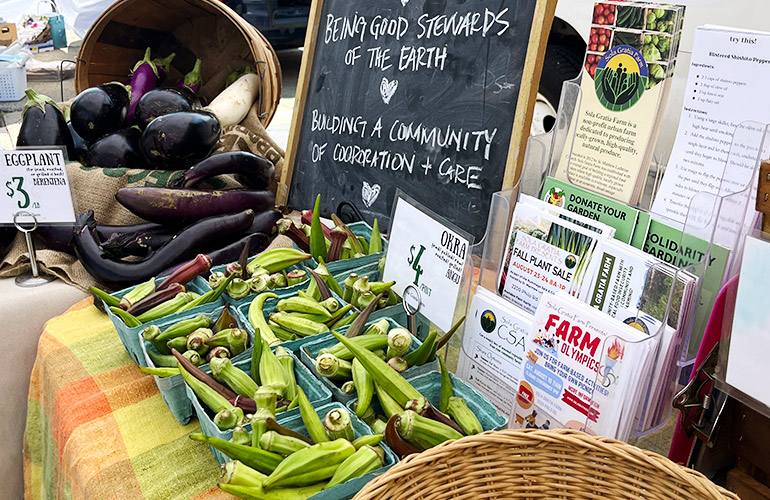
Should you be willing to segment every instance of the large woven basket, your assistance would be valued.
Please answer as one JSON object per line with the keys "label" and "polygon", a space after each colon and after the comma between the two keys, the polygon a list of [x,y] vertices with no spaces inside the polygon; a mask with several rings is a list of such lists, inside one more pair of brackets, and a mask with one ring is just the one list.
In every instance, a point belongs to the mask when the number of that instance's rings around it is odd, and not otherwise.
{"label": "large woven basket", "polygon": [[248,65],[264,74],[263,90],[260,97],[263,124],[267,126],[275,113],[281,94],[281,70],[276,54],[267,40],[251,25],[232,10],[217,0],[118,0],[96,20],[84,38],[78,56],[75,81],[76,92],[107,82],[126,80],[129,71],[142,56],[148,46],[152,47],[153,57],[176,53],[168,80],[174,83],[193,67],[196,58],[202,59],[203,85],[200,94],[210,102],[224,88],[227,76],[234,70],[242,70]]}
{"label": "large woven basket", "polygon": [[528,499],[601,500],[738,500],[738,496],[714,484],[698,472],[682,467],[659,455],[616,440],[593,437],[581,432],[569,430],[533,430],[488,432],[445,443],[420,454],[410,456],[379,477],[370,482],[355,496],[354,500],[460,499],[477,500]]}

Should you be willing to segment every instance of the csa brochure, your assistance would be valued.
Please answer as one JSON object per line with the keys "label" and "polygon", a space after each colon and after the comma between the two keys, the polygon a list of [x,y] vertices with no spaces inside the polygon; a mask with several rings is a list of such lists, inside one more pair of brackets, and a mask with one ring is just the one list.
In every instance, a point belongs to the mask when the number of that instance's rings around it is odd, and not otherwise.
{"label": "csa brochure", "polygon": [[[531,315],[536,309],[542,295],[547,292],[565,291],[579,298],[584,280],[592,278],[587,273],[597,239],[609,237],[567,220],[540,205],[534,205],[528,202],[528,197],[522,197],[516,205],[510,231],[507,240],[503,264],[498,282],[498,294]],[[575,218],[574,214],[564,211],[568,218]]]}
{"label": "csa brochure", "polygon": [[632,424],[643,378],[649,369],[651,342],[639,342],[647,337],[643,332],[612,318],[565,293],[561,292],[554,295],[544,295],[535,313],[532,328],[527,336],[525,347],[526,354],[511,422],[522,427],[537,427],[558,425],[608,437],[620,436]]}
{"label": "csa brochure", "polygon": [[489,399],[501,414],[510,415],[514,405],[514,399],[519,383],[519,378],[525,354],[524,347],[525,338],[532,326],[532,316],[521,311],[489,290],[479,287],[473,298],[464,333],[462,348],[459,355],[457,374]]}

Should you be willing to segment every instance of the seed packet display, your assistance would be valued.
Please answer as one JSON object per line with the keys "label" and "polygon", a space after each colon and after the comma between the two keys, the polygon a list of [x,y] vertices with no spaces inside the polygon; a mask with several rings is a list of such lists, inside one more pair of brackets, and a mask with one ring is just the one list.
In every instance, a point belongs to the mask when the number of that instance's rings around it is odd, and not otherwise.
{"label": "seed packet display", "polygon": [[516,410],[511,420],[517,420],[516,413],[530,413],[547,414],[564,427],[582,430],[591,434],[609,437],[621,436],[620,432],[630,426],[638,399],[640,383],[649,367],[650,342],[640,342],[648,337],[643,332],[612,318],[566,293],[561,292],[554,295],[544,295],[534,315],[533,326],[526,340],[526,357],[520,378]]}
{"label": "seed packet display", "polygon": [[529,314],[534,314],[543,293],[550,292],[565,291],[579,297],[594,250],[598,238],[603,238],[599,233],[562,219],[546,210],[529,204],[525,200],[517,203],[507,240],[502,267],[498,283],[498,292],[501,296]]}
{"label": "seed packet display", "polygon": [[532,316],[521,311],[489,290],[479,287],[473,298],[463,337],[463,345],[459,355],[457,374],[489,399],[501,414],[509,415],[513,408],[516,391],[519,385],[519,377],[525,354],[524,348],[525,338],[532,326]]}

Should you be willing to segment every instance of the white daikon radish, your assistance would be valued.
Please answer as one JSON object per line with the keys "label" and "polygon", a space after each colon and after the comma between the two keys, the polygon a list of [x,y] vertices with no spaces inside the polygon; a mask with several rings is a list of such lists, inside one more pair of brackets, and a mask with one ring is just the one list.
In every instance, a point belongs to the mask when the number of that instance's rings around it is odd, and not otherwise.
{"label": "white daikon radish", "polygon": [[226,88],[204,109],[214,114],[218,119],[222,128],[240,123],[248,113],[258,94],[259,90],[259,77],[253,73],[246,73],[240,77],[232,84]]}

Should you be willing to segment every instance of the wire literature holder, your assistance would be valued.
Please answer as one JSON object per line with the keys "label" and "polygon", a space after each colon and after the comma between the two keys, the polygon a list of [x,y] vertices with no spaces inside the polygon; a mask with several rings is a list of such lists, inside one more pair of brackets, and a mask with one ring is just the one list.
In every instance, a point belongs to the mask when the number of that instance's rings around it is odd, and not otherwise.
{"label": "wire literature holder", "polygon": [[[672,265],[676,268],[668,293],[664,316],[657,318],[661,326],[642,341],[634,342],[614,335],[604,339],[599,352],[604,352],[616,339],[649,351],[645,365],[638,368],[642,371],[641,383],[626,393],[622,411],[633,412],[633,418],[623,420],[631,423],[624,428],[601,429],[601,416],[588,414],[585,421],[574,427],[623,440],[633,437],[640,438],[663,427],[671,414],[673,396],[681,386],[683,373],[688,374],[703,333],[702,326],[696,327],[695,317],[699,308],[710,311],[716,294],[726,278],[737,272],[735,268],[745,235],[752,229],[754,212],[752,195],[761,158],[767,158],[770,130],[766,124],[745,121],[736,127],[717,192],[701,192],[691,199]],[[471,250],[471,270],[468,285],[468,314],[477,286],[496,293],[514,207],[522,193],[541,199],[541,192],[546,176],[554,176],[565,147],[571,151],[573,137],[568,137],[571,123],[581,107],[582,97],[578,79],[564,83],[556,126],[547,134],[530,138],[520,179],[514,188],[496,193],[492,197],[486,234]],[[707,290],[703,287],[712,252],[716,245],[729,251],[724,275],[720,276],[717,290]],[[678,283],[689,277],[697,278],[693,311],[678,310],[674,299]],[[665,222],[664,218],[644,208],[654,196],[660,179],[660,172],[645,179],[640,203],[632,207],[647,214],[653,219]],[[600,368],[594,380],[590,406],[613,395],[607,388],[612,371]],[[695,259],[685,252],[696,244],[705,246],[705,250]],[[595,193],[573,181],[568,165],[567,182]],[[654,293],[645,285],[641,303]],[[460,338],[452,344],[468,353]],[[517,415],[515,406],[511,421],[515,422]],[[637,312],[637,318],[644,313],[642,306]]]}

